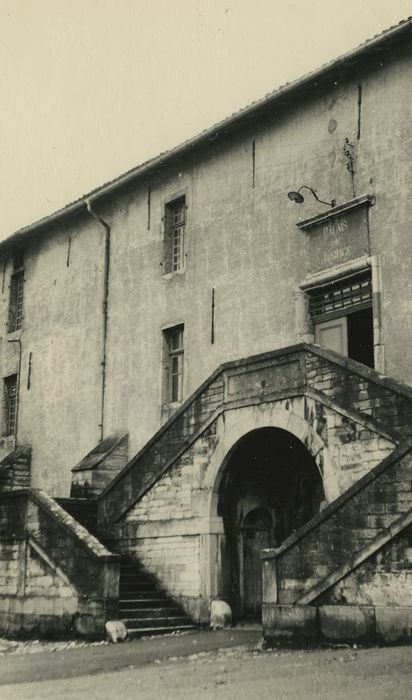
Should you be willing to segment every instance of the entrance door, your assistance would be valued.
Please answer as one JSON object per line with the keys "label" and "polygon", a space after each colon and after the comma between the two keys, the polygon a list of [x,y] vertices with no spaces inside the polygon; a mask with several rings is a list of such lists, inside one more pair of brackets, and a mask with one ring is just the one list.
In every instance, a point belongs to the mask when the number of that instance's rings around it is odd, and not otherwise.
{"label": "entrance door", "polygon": [[349,357],[370,367],[374,366],[373,316],[372,311],[372,286],[370,272],[362,272],[343,280],[337,280],[325,286],[312,290],[309,294],[309,303],[310,313],[314,326],[315,342]]}
{"label": "entrance door", "polygon": [[262,597],[262,568],[260,556],[261,550],[271,546],[272,530],[271,515],[266,511],[260,508],[251,511],[245,518],[242,529],[243,558],[243,613],[249,616],[257,617],[261,617]]}

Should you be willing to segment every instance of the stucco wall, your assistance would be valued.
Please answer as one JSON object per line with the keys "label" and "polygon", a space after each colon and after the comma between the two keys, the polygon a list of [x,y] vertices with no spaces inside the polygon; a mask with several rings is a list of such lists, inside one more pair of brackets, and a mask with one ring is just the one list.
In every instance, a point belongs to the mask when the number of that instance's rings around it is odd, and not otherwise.
{"label": "stucco wall", "polygon": [[[412,296],[409,274],[411,208],[408,184],[412,147],[410,136],[409,61],[397,49],[383,65],[377,63],[359,70],[354,81],[337,79],[330,89],[313,87],[312,96],[268,112],[266,118],[225,140],[212,141],[209,147],[155,173],[122,193],[94,204],[112,228],[104,435],[128,431],[132,456],[161,424],[162,328],[165,324],[185,323],[185,360],[184,393],[186,397],[222,362],[301,341],[302,320],[296,310],[296,294],[307,273],[307,234],[297,229],[294,223],[326,209],[309,195],[300,207],[289,201],[286,193],[304,183],[316,188],[322,199],[335,198],[339,204],[359,195],[374,193],[377,202],[370,210],[370,254],[381,256],[383,285],[382,302],[386,372],[406,382],[412,381],[412,373],[405,349],[412,341],[412,322],[407,311]],[[98,442],[100,434],[103,274],[103,228],[86,214],[31,237],[25,251],[25,320],[22,334],[22,363],[18,439],[33,446],[32,483],[62,497],[69,494],[70,468]],[[166,278],[162,274],[164,204],[183,194],[187,197],[187,252],[185,272]],[[0,308],[1,368],[3,377],[17,371],[19,344],[10,344],[6,328],[11,259],[6,256],[5,281]],[[355,175],[353,183],[343,151],[345,137],[355,144]],[[212,287],[215,291],[215,343],[211,344]],[[31,387],[27,389],[29,352],[32,356]],[[252,150],[255,141],[255,182],[252,177]],[[358,84],[362,84],[361,111],[358,106]],[[71,239],[70,266],[67,261],[69,235]],[[147,199],[150,185],[150,229]]]}
{"label": "stucco wall", "polygon": [[[395,60],[392,64],[379,67],[379,73],[359,75],[354,83],[339,83],[324,95],[314,92],[313,99],[275,115],[239,136],[168,169],[112,204],[102,205],[101,210],[113,226],[113,242],[111,303],[109,376],[107,427],[112,432],[126,422],[131,432],[131,448],[139,447],[159,424],[161,395],[161,328],[166,323],[185,322],[185,395],[189,395],[220,362],[288,345],[300,340],[301,321],[296,318],[295,295],[307,272],[306,245],[310,235],[296,229],[295,222],[325,209],[309,196],[300,207],[288,201],[286,191],[308,182],[326,199],[336,197],[338,204],[353,198],[352,182],[342,150],[345,137],[355,144],[355,195],[374,192],[377,201],[370,211],[370,253],[381,256],[383,272],[383,341],[386,352],[388,373],[408,383],[412,374],[401,347],[412,331],[405,309],[410,300],[406,262],[402,263],[400,276],[396,267],[400,253],[404,262],[409,256],[410,210],[406,195],[412,141],[404,138],[409,128],[407,72],[404,63]],[[185,272],[166,280],[161,275],[164,203],[185,192],[187,198],[187,256]],[[215,344],[211,344],[211,288],[215,289]],[[361,133],[358,142],[358,81],[362,81]],[[252,187],[252,143],[254,139],[256,154],[255,188]],[[151,187],[150,231],[147,216],[147,185]],[[392,179],[391,159],[396,157],[396,178]],[[394,232],[392,211],[401,223]],[[390,129],[390,149],[386,140]]]}
{"label": "stucco wall", "polygon": [[[48,489],[53,495],[69,495],[71,474],[70,470],[99,440],[102,347],[101,338],[102,310],[102,284],[103,248],[101,228],[88,217],[78,220],[31,240],[25,249],[24,276],[24,313],[23,330],[7,333],[10,276],[12,272],[12,259],[8,257],[4,275],[4,286],[0,305],[1,351],[0,365],[3,377],[18,372],[19,362],[19,343],[9,340],[21,340],[21,368],[17,433],[17,443],[32,445],[32,487]],[[69,238],[71,238],[69,265],[67,265]]]}

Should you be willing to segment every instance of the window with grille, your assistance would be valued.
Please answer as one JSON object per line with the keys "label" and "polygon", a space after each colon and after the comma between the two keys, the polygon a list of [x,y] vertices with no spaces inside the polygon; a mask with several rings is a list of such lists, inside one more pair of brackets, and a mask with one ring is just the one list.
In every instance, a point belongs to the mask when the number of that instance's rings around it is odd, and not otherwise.
{"label": "window with grille", "polygon": [[309,298],[309,303],[310,315],[314,321],[322,319],[331,319],[357,311],[366,308],[370,308],[372,304],[372,286],[370,272],[348,278],[344,280],[337,280],[332,284],[317,289],[310,293]]}
{"label": "window with grille", "polygon": [[169,403],[180,402],[183,397],[183,381],[184,359],[184,325],[179,325],[164,331],[165,367],[165,403]]}
{"label": "window with grille", "polygon": [[23,313],[24,291],[24,271],[20,271],[13,274],[11,278],[10,289],[9,317],[8,330],[11,332],[21,329],[23,324]]}
{"label": "window with grille", "polygon": [[7,436],[12,436],[15,434],[17,413],[17,375],[12,375],[4,379],[4,407],[5,427],[4,434]]}
{"label": "window with grille", "polygon": [[185,196],[167,204],[165,210],[165,214],[164,259],[164,273],[173,273],[184,270],[185,264],[185,235],[186,211]]}

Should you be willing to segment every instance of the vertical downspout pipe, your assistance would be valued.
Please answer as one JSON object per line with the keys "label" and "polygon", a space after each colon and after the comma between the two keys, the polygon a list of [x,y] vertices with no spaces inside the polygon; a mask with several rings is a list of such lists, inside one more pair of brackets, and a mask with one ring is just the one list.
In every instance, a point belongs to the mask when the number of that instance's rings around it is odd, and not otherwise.
{"label": "vertical downspout pipe", "polygon": [[85,202],[88,212],[103,228],[105,233],[104,246],[104,260],[103,283],[103,312],[102,335],[102,353],[101,368],[102,372],[101,381],[101,417],[99,426],[100,430],[100,442],[104,437],[105,393],[106,395],[106,368],[107,346],[108,314],[109,281],[110,265],[111,229],[109,225],[92,207],[92,203],[90,199],[86,199]]}
{"label": "vertical downspout pipe", "polygon": [[374,349],[375,369],[381,373],[385,374],[385,356],[382,332],[382,273],[380,256],[374,255],[369,258],[369,263],[371,267],[372,287],[373,300],[372,304],[373,312],[373,325]]}

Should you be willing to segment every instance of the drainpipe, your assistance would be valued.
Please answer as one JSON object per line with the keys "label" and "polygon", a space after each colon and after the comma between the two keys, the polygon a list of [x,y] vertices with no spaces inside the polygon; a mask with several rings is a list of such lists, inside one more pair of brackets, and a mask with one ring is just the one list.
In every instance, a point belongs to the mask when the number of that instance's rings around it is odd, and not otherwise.
{"label": "drainpipe", "polygon": [[111,230],[109,224],[98,214],[92,209],[92,203],[90,199],[86,199],[85,202],[89,214],[103,227],[105,232],[104,253],[103,290],[103,315],[102,334],[101,387],[101,418],[99,426],[100,430],[100,441],[102,441],[104,436],[104,422],[105,404],[106,382],[106,366],[107,344],[108,314],[109,279]]}
{"label": "drainpipe", "polygon": [[371,267],[373,302],[373,325],[374,349],[375,369],[381,373],[385,373],[385,357],[383,340],[382,335],[382,276],[380,256],[376,255],[370,257],[368,261]]}
{"label": "drainpipe", "polygon": [[20,392],[21,365],[22,359],[22,349],[21,338],[11,339],[6,342],[13,343],[18,343],[19,349],[19,355],[18,372],[16,392],[16,412],[14,433],[15,448],[17,445],[17,440],[18,420],[19,414]]}

